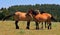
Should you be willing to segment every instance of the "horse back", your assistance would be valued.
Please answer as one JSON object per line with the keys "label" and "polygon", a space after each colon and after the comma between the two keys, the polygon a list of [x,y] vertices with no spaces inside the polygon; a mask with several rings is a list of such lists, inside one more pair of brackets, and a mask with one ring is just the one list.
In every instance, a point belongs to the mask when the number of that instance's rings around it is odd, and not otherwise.
{"label": "horse back", "polygon": [[26,13],[22,12],[21,12],[16,12],[15,15],[15,19],[20,21],[24,21],[32,19],[28,17],[27,18]]}
{"label": "horse back", "polygon": [[43,13],[45,14],[39,14],[35,16],[35,20],[36,19],[39,21],[45,21],[51,18],[51,15],[47,13]]}
{"label": "horse back", "polygon": [[48,17],[50,17],[51,19],[52,15],[48,13],[44,13],[41,15]]}

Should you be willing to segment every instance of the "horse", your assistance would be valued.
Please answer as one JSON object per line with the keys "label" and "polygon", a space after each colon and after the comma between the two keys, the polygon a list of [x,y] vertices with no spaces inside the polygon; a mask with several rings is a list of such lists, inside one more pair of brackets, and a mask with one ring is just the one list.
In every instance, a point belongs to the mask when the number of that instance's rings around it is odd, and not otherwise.
{"label": "horse", "polygon": [[20,11],[16,11],[16,12],[7,16],[2,19],[4,21],[6,19],[7,19],[12,16],[14,17],[16,29],[19,29],[18,22],[21,21],[27,21],[27,25],[26,29],[29,29],[30,22],[32,19],[28,14]]}
{"label": "horse", "polygon": [[[38,9],[33,10],[40,14],[46,13],[47,12],[36,10]],[[47,28],[47,24],[45,20],[45,28]],[[42,23],[42,29],[43,27],[43,21]]]}
{"label": "horse", "polygon": [[[28,14],[33,18],[34,18],[35,23],[36,21],[36,29],[39,29],[39,23],[37,22],[47,22],[48,28],[49,29],[51,29],[51,20],[55,20],[56,22],[56,20],[51,14],[43,12],[39,13],[31,9],[31,10],[28,11]],[[40,27],[43,28],[43,27],[44,26]]]}

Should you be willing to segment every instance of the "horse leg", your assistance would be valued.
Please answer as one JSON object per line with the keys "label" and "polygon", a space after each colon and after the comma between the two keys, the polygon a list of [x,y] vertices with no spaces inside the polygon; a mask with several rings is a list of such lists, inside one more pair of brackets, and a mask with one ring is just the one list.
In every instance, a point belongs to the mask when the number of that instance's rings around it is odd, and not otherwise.
{"label": "horse leg", "polygon": [[19,29],[18,22],[19,21],[15,21],[16,30],[17,29]]}
{"label": "horse leg", "polygon": [[46,27],[47,23],[45,21],[45,28],[47,28],[47,25]]}
{"label": "horse leg", "polygon": [[48,28],[49,30],[49,22],[47,22]]}
{"label": "horse leg", "polygon": [[43,29],[43,23],[42,21],[42,25],[41,29]]}
{"label": "horse leg", "polygon": [[36,30],[39,30],[39,25],[37,21],[36,24]]}
{"label": "horse leg", "polygon": [[29,22],[28,20],[26,29],[29,29],[30,24],[30,20]]}
{"label": "horse leg", "polygon": [[51,30],[51,23],[49,25]]}
{"label": "horse leg", "polygon": [[49,28],[50,23],[48,21],[48,30]]}
{"label": "horse leg", "polygon": [[51,29],[51,23],[48,23],[48,29]]}

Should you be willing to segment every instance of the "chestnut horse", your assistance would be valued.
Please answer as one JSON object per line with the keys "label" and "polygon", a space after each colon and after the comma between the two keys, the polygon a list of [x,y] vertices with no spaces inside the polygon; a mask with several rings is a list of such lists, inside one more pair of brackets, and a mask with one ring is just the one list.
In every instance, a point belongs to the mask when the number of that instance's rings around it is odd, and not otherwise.
{"label": "chestnut horse", "polygon": [[[47,13],[42,11],[40,13],[40,11],[36,9],[37,10],[33,10],[40,14]],[[45,28],[47,28],[47,24],[45,20]],[[42,29],[43,27],[43,21],[42,23]]]}
{"label": "chestnut horse", "polygon": [[17,11],[13,14],[11,14],[3,18],[3,21],[8,18],[12,16],[14,16],[15,23],[16,29],[19,29],[18,22],[21,21],[27,21],[27,27],[25,28],[29,29],[29,26],[30,22],[32,19],[28,14],[23,12]]}
{"label": "chestnut horse", "polygon": [[[51,29],[51,20],[55,20],[56,21],[54,17],[53,19],[53,16],[51,14],[43,12],[39,13],[33,10],[29,10],[28,13],[32,18],[33,16],[35,23],[36,21],[36,29],[39,29],[39,23],[37,22],[47,22],[48,26],[48,29]],[[43,29],[43,26],[42,27]]]}

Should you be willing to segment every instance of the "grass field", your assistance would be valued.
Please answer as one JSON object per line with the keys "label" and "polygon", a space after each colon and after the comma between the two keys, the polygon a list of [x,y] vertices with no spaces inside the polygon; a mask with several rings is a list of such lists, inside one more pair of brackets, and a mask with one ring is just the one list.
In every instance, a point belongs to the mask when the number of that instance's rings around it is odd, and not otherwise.
{"label": "grass field", "polygon": [[[60,22],[52,22],[52,29],[50,30],[44,28],[43,30],[36,30],[35,28],[35,24],[36,23],[32,22],[31,21],[30,30],[27,30],[26,27],[26,21],[21,21],[17,24],[19,24],[19,28],[21,29],[15,29],[15,26],[14,21],[3,21],[5,22],[0,21],[0,35],[60,35]],[[40,23],[39,26],[40,28]]]}

